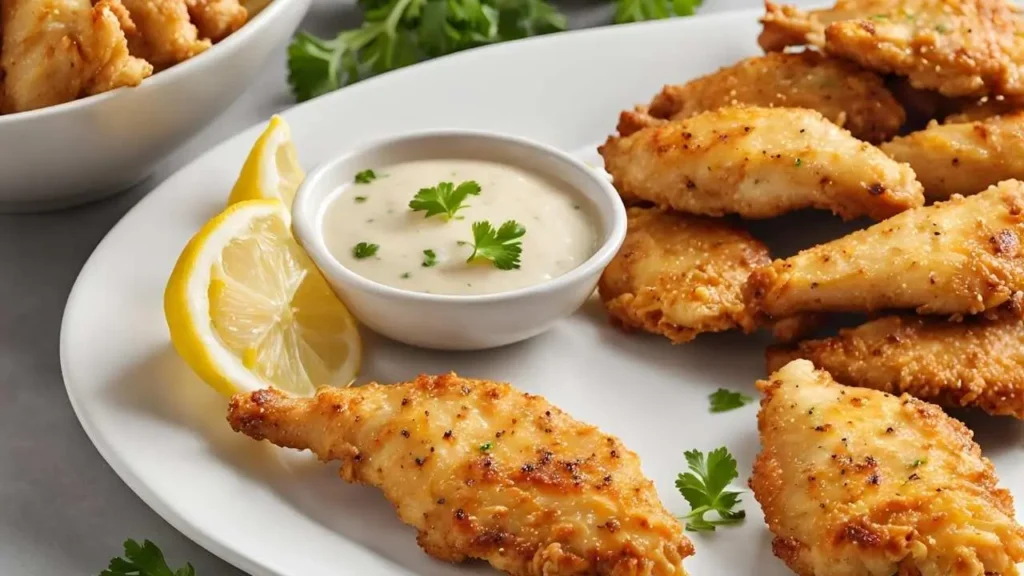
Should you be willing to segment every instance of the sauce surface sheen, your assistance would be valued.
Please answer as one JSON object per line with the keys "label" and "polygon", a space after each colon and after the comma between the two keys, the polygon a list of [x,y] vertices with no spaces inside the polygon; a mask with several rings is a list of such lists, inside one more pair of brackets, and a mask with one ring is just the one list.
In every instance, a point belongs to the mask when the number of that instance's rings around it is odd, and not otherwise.
{"label": "sauce surface sheen", "polygon": [[[463,159],[438,159],[407,162],[373,169],[377,177],[367,184],[354,183],[344,186],[330,198],[324,212],[323,233],[328,250],[342,265],[362,276],[382,284],[425,293],[465,295],[499,293],[538,284],[567,273],[587,260],[595,252],[597,239],[591,208],[581,194],[568,185],[515,166],[490,161]],[[497,229],[506,220],[515,220],[524,227],[520,269],[500,270],[488,261],[466,262],[473,251],[473,222],[487,220]],[[456,185],[472,180],[480,184],[480,195],[468,197],[454,219],[447,221],[440,214],[425,219],[423,211],[413,212],[408,205],[420,189],[433,187],[444,181]],[[379,245],[375,255],[358,259],[352,251],[359,242]],[[426,249],[435,253],[436,264],[424,267]]]}

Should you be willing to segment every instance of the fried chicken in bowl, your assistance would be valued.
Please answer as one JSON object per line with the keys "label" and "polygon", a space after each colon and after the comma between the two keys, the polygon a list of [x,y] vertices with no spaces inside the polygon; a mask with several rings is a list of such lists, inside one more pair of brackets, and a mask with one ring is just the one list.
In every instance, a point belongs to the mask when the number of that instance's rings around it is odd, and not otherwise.
{"label": "fried chicken in bowl", "polygon": [[[205,127],[236,100],[258,74],[268,56],[291,37],[308,8],[311,0],[276,0],[266,6],[232,34],[198,54],[150,75],[146,74],[151,65],[124,50],[118,55],[133,22],[120,2],[98,4],[82,19],[65,23],[66,32],[58,39],[96,42],[96,50],[77,50],[69,57],[89,64],[88,78],[70,69],[78,64],[69,60],[63,65],[44,52],[38,52],[37,67],[46,65],[49,76],[77,74],[74,93],[56,94],[48,88],[48,78],[33,74],[33,68],[14,78],[6,65],[3,108],[24,110],[0,115],[0,202],[0,212],[24,212],[64,208],[115,194],[138,182],[153,172],[160,161]],[[34,8],[29,3],[73,5],[73,1],[39,0],[12,0],[4,3],[5,22],[10,22],[11,7],[24,9],[29,16]],[[26,24],[21,49],[45,34],[34,34]],[[32,53],[27,53],[7,63],[13,65],[24,62]],[[49,86],[68,92],[67,81],[58,86]],[[45,99],[45,108],[32,105]]]}

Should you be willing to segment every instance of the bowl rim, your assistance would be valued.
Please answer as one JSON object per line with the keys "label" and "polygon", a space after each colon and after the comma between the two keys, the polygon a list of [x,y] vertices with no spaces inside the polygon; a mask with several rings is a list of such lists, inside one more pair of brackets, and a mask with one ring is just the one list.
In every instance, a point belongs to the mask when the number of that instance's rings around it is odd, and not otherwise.
{"label": "bowl rim", "polygon": [[[343,282],[360,290],[381,296],[405,299],[421,303],[443,303],[484,304],[510,301],[562,290],[588,277],[597,269],[603,269],[617,253],[625,238],[627,226],[626,209],[612,183],[596,169],[558,148],[527,138],[492,131],[468,129],[430,129],[404,133],[374,140],[362,146],[342,152],[319,164],[309,172],[297,191],[293,201],[292,226],[294,235],[326,278],[340,277]],[[349,269],[331,255],[319,230],[322,204],[334,195],[328,191],[317,200],[313,199],[325,177],[351,158],[379,148],[386,148],[411,139],[462,138],[495,140],[521,148],[534,155],[547,155],[575,170],[591,182],[595,190],[606,197],[607,203],[595,202],[598,220],[608,217],[610,224],[601,243],[590,257],[566,273],[541,283],[496,293],[468,295],[424,293],[390,286],[369,279]]]}
{"label": "bowl rim", "polygon": [[290,4],[304,2],[308,5],[311,0],[271,0],[267,5],[235,32],[198,55],[145,78],[140,85],[122,87],[55,105],[26,111],[0,115],[0,130],[8,125],[52,115],[70,114],[80,109],[118,97],[123,92],[176,81],[179,76],[191,73],[193,69],[217,58],[225,57],[230,51],[239,49],[252,37],[257,36],[268,23],[278,17],[288,9]]}

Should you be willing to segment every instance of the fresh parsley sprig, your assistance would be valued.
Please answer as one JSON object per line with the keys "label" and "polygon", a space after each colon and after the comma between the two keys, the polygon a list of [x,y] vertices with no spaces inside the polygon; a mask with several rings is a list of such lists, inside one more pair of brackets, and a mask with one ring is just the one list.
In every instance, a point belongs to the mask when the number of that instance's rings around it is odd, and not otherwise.
{"label": "fresh parsley sprig", "polygon": [[751,403],[754,399],[747,395],[722,388],[720,388],[713,393],[709,395],[710,408],[710,412],[715,413],[725,412],[739,408]]}
{"label": "fresh parsley sprig", "polygon": [[[676,487],[691,506],[691,512],[684,517],[687,531],[714,531],[718,526],[738,523],[745,518],[745,511],[733,509],[739,505],[740,492],[725,490],[729,483],[738,477],[736,461],[724,446],[708,453],[706,461],[703,453],[694,449],[684,453],[690,471],[677,475]],[[709,520],[704,517],[711,512],[717,513],[718,519]]]}
{"label": "fresh parsley sprig", "polygon": [[450,182],[442,182],[433,187],[420,189],[409,204],[409,208],[414,211],[425,211],[424,217],[429,217],[440,214],[447,221],[455,217],[458,210],[470,207],[462,203],[470,196],[476,196],[480,194],[481,189],[477,181],[466,181],[456,186]]}
{"label": "fresh parsley sprig", "polygon": [[359,242],[353,247],[352,252],[353,256],[357,259],[365,259],[373,256],[378,252],[379,248],[378,244],[363,242]]}
{"label": "fresh parsley sprig", "polygon": [[195,576],[195,571],[191,564],[187,564],[183,567],[174,570],[168,566],[161,550],[152,541],[144,540],[141,544],[134,540],[129,539],[124,542],[124,556],[111,559],[107,568],[101,572],[99,576]]}
{"label": "fresh parsley sprig", "polygon": [[564,30],[567,24],[564,16],[544,0],[358,0],[365,19],[359,28],[343,31],[333,39],[323,39],[304,32],[299,33],[288,46],[288,81],[296,98],[301,101],[326,93],[362,79],[428,59],[478,46]]}
{"label": "fresh parsley sprig", "polygon": [[526,231],[524,227],[514,220],[507,220],[496,230],[489,221],[478,221],[473,223],[472,228],[474,237],[473,250],[467,262],[482,259],[490,261],[500,270],[510,270],[520,268],[520,259],[522,248],[520,239],[525,235]]}

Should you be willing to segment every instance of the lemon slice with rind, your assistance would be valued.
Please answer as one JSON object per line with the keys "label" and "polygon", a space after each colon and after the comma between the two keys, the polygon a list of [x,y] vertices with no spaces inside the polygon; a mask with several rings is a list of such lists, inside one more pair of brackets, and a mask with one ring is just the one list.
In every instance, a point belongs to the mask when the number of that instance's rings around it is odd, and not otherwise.
{"label": "lemon slice with rind", "polygon": [[290,209],[296,191],[306,176],[299,162],[297,152],[291,137],[289,125],[280,117],[274,114],[263,132],[257,139],[250,151],[229,197],[228,204],[255,199],[279,199]]}
{"label": "lemon slice with rind", "polygon": [[174,268],[165,291],[164,307],[173,346],[203,380],[225,395],[273,386],[297,395],[311,395],[319,385],[343,386],[353,381],[359,369],[362,345],[355,321],[290,233],[290,214],[280,200],[252,200],[235,203],[205,225],[187,245]]}

